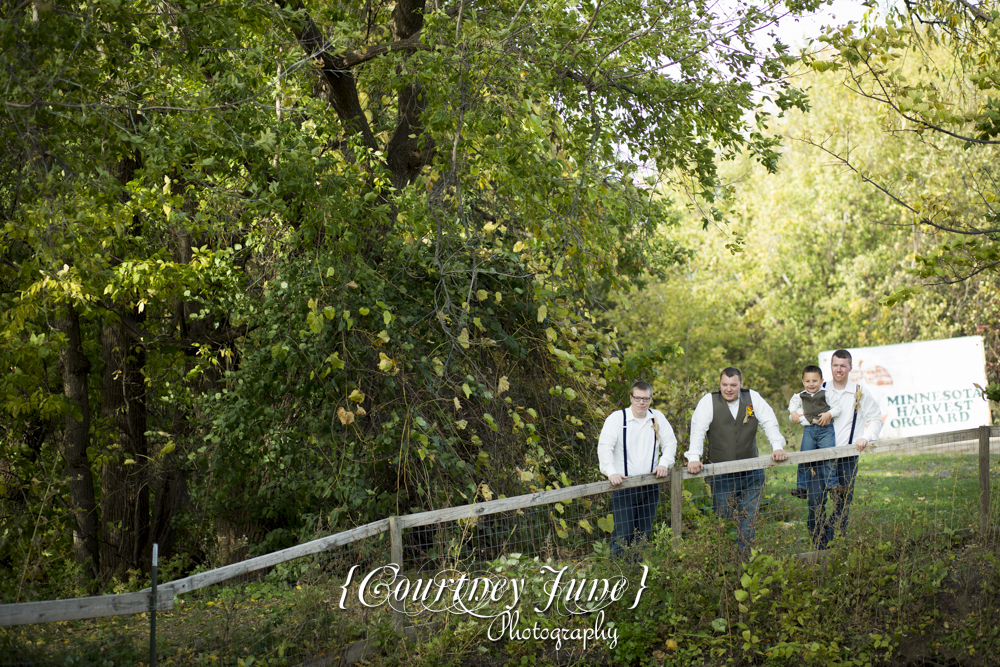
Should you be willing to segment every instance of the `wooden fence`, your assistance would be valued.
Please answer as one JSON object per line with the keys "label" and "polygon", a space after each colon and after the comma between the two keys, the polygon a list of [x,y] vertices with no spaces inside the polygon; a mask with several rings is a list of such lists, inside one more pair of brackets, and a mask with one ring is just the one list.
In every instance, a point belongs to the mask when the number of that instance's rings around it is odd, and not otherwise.
{"label": "wooden fence", "polygon": [[[392,561],[402,564],[402,530],[445,522],[461,520],[603,494],[615,489],[638,487],[661,482],[653,473],[627,477],[618,488],[607,482],[598,482],[467,505],[383,519],[303,544],[160,585],[155,595],[148,589],[137,593],[15,604],[0,605],[0,627],[85,619],[143,613],[154,609],[158,611],[173,610],[174,596],[206,587],[299,558],[319,553],[388,531],[390,535]],[[989,527],[990,491],[989,465],[990,439],[1000,438],[1000,427],[984,427],[935,435],[877,441],[862,456],[900,451],[924,450],[939,446],[968,446],[978,453],[979,505],[979,528],[984,534]],[[685,468],[673,467],[671,477],[671,529],[675,539],[680,539],[682,534],[681,510],[684,479],[841,458],[858,455],[853,445],[829,449],[790,453],[786,461],[777,464],[767,456],[705,466],[703,472],[692,476]]]}

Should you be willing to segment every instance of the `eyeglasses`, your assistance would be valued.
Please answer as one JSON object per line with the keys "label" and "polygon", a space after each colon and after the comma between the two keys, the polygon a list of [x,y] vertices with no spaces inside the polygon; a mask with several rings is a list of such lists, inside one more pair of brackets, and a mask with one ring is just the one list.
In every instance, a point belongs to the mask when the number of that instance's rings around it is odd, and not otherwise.
{"label": "eyeglasses", "polygon": [[650,403],[653,397],[643,397],[629,396],[633,401],[637,403]]}

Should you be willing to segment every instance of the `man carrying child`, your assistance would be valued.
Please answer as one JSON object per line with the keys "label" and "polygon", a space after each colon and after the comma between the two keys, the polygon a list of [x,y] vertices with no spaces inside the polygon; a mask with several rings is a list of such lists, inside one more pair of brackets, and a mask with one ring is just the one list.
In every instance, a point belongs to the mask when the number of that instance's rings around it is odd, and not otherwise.
{"label": "man carrying child", "polygon": [[[853,444],[858,452],[864,451],[867,445],[877,440],[882,426],[881,409],[872,394],[863,386],[849,379],[853,364],[850,352],[840,348],[831,355],[831,381],[821,384],[827,404],[834,407],[829,412],[819,414],[813,424],[824,427],[832,423],[838,448]],[[809,509],[808,523],[811,537],[820,549],[826,549],[836,533],[846,534],[858,465],[858,455],[840,457],[825,462],[829,468],[828,477],[818,470],[816,477],[808,476],[807,492]],[[825,505],[829,496],[832,506],[828,513]],[[833,414],[833,410],[839,410],[839,414]]]}
{"label": "man carrying child", "polygon": [[[842,413],[842,406],[835,400],[832,406],[826,398],[821,369],[814,365],[807,365],[802,372],[803,391],[792,395],[788,407],[790,420],[805,425],[800,451],[831,448],[836,446],[836,437],[832,421]],[[818,542],[822,536],[818,533],[817,519],[822,510],[824,494],[827,490],[838,487],[838,467],[835,461],[826,460],[799,464],[797,472],[797,486],[791,492],[795,497],[808,499],[808,529],[813,541]]]}

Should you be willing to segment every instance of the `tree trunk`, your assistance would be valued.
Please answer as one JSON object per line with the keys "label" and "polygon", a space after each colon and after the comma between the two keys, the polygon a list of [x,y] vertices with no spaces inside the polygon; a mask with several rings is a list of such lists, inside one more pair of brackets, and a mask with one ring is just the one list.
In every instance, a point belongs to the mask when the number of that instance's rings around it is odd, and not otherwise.
{"label": "tree trunk", "polygon": [[102,380],[102,417],[111,432],[110,459],[102,468],[102,498],[103,524],[100,558],[103,575],[109,576],[123,569],[143,569],[149,559],[149,503],[148,456],[146,436],[146,391],[143,373],[146,357],[145,348],[133,341],[125,326],[113,316],[111,321],[106,323],[102,332],[102,358],[104,365]]}
{"label": "tree trunk", "polygon": [[78,414],[66,414],[62,445],[63,455],[66,460],[66,472],[70,494],[70,503],[75,522],[73,534],[73,551],[76,559],[92,579],[99,575],[98,524],[93,476],[87,452],[90,441],[90,410],[88,394],[90,363],[83,351],[78,313],[72,305],[67,305],[56,323],[57,329],[67,337],[66,345],[60,352],[64,394]]}

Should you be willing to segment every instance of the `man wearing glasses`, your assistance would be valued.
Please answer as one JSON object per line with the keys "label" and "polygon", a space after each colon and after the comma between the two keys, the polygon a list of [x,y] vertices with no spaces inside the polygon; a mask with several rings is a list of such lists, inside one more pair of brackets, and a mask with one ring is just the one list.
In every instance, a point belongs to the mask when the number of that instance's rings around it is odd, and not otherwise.
{"label": "man wearing glasses", "polygon": [[[699,474],[703,468],[701,461],[706,435],[708,439],[708,463],[720,463],[757,457],[756,436],[758,425],[763,429],[772,447],[771,460],[778,462],[786,460],[788,455],[783,451],[785,441],[780,432],[777,419],[772,409],[756,391],[743,389],[741,370],[727,366],[720,375],[720,391],[705,395],[699,402],[692,416],[690,446],[685,455],[688,460],[687,470],[691,474]],[[713,494],[713,509],[718,517],[735,520],[737,527],[737,544],[742,557],[746,558],[755,535],[755,529],[765,477],[763,469],[714,475],[708,478]]]}
{"label": "man wearing glasses", "polygon": [[[598,441],[598,454],[601,472],[606,475],[613,486],[619,486],[626,477],[654,472],[657,478],[667,477],[675,458],[677,441],[672,428],[661,412],[651,409],[652,385],[638,380],[630,388],[630,407],[612,413],[606,419]],[[613,490],[612,495],[614,526],[611,545],[613,555],[619,556],[627,546],[646,537],[652,528],[659,497],[659,485],[655,483],[644,486]]]}

